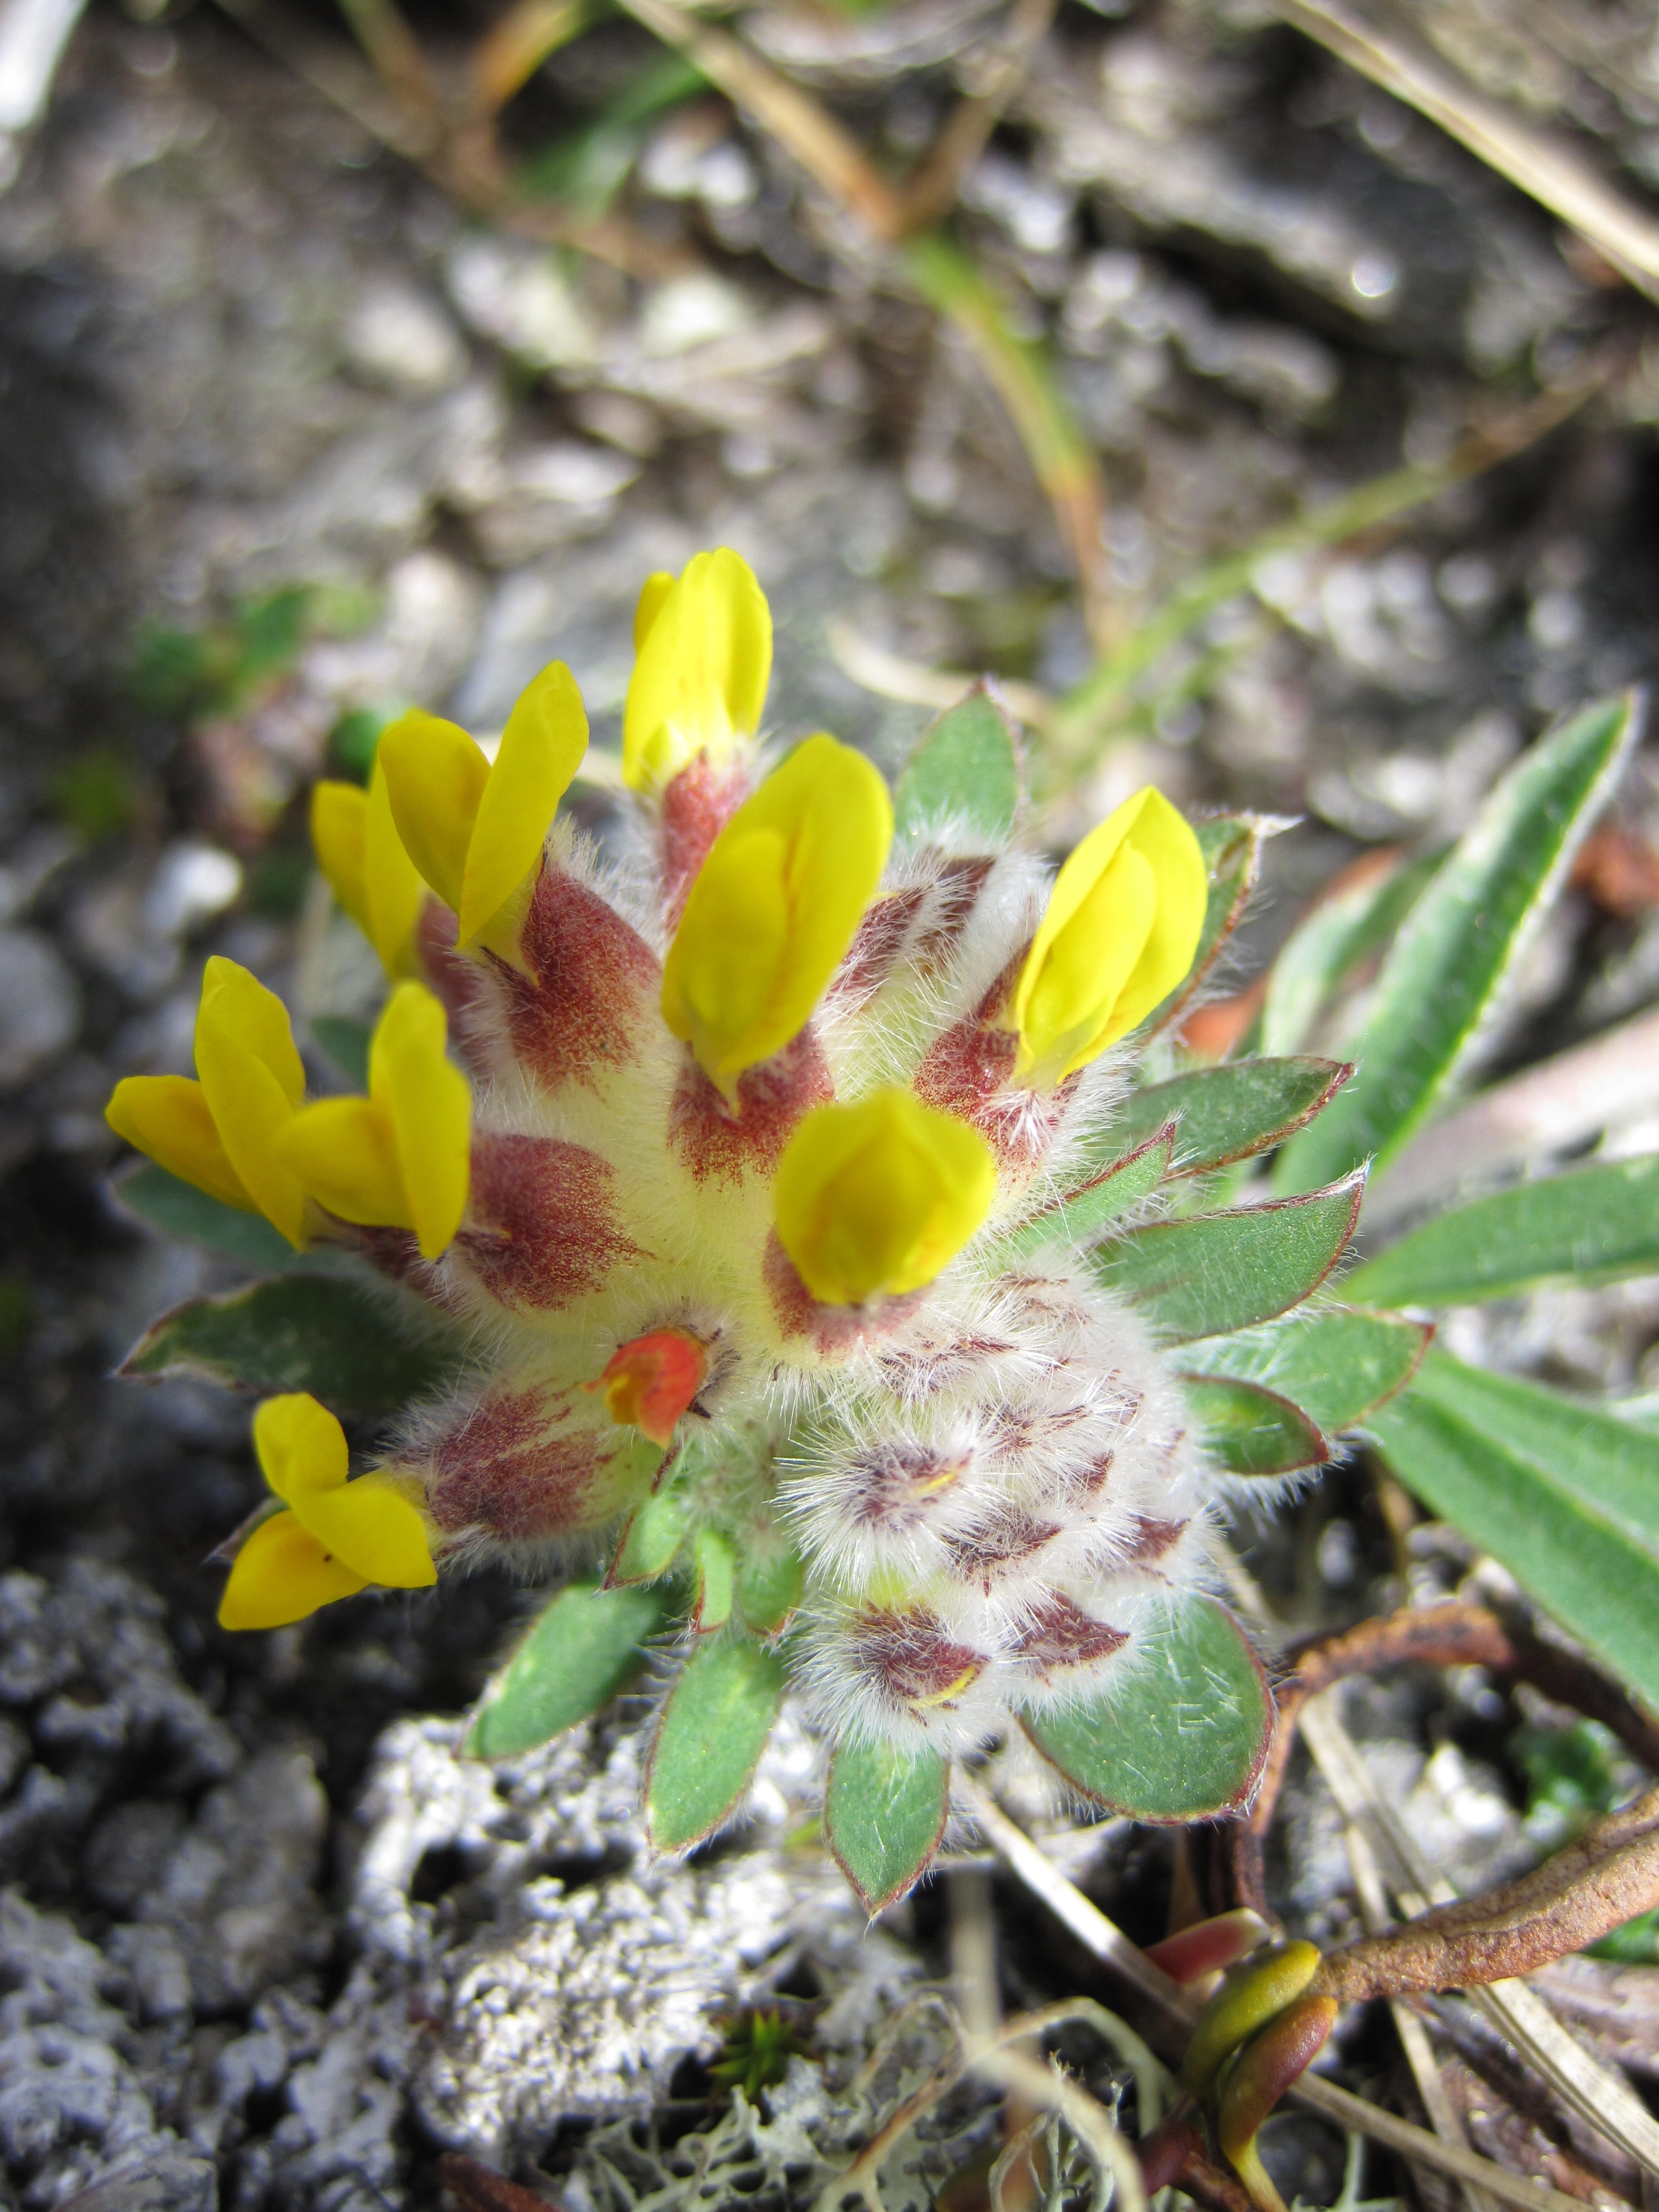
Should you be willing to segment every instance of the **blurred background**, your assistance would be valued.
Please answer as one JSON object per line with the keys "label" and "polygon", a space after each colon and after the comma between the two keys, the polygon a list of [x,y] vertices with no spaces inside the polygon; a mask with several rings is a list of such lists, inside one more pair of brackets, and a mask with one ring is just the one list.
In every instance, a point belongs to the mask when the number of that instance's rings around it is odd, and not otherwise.
{"label": "blurred background", "polygon": [[[139,2205],[434,2203],[432,2120],[410,2120],[368,2021],[331,2094],[295,2094],[357,1971],[341,1888],[363,1842],[353,1813],[383,1729],[474,1695],[518,1601],[492,1577],[234,1644],[215,1628],[213,1549],[257,1497],[241,1404],[204,1385],[106,1379],[157,1311],[233,1278],[223,1261],[145,1234],[110,1199],[103,1101],[120,1074],[186,1069],[203,960],[228,952],[315,1015],[349,1006],[355,981],[333,971],[304,823],[316,775],[364,776],[383,722],[416,700],[488,737],[544,661],[569,661],[593,716],[595,751],[576,806],[605,834],[640,580],[719,543],[753,562],[779,627],[769,726],[784,740],[824,725],[894,769],[931,714],[988,670],[1028,727],[1039,840],[1058,851],[1132,788],[1286,817],[1225,988],[1188,1034],[1196,1053],[1224,1052],[1251,1016],[1250,980],[1320,889],[1383,851],[1443,846],[1521,747],[1561,710],[1652,673],[1659,594],[1659,38],[1648,0],[1436,0],[1412,9],[1298,0],[785,0],[735,13],[651,0],[0,0],[0,1774],[1,1985],[0,2158],[21,2203],[80,2203],[119,2151],[174,2173]],[[1491,1069],[1574,1042],[1659,1000],[1659,781],[1647,750],[1532,956]],[[1507,1362],[1566,1382],[1659,1389],[1659,1300],[1641,1283],[1508,1316]],[[1281,1542],[1284,1567],[1340,1616],[1393,1558],[1375,1506],[1334,1479]],[[42,2020],[90,2073],[54,2104],[39,2084]]]}

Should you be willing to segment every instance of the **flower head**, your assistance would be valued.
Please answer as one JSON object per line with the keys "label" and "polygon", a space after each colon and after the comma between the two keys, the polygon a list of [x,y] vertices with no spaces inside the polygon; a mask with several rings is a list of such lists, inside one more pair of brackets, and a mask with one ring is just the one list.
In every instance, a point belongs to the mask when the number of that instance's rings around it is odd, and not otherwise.
{"label": "flower head", "polygon": [[422,1516],[394,1478],[374,1472],[349,1483],[348,1445],[339,1422],[309,1394],[295,1393],[268,1399],[257,1409],[253,1426],[255,1450],[269,1486],[287,1508],[259,1524],[239,1550],[220,1605],[220,1625],[234,1629],[276,1627],[306,1618],[323,1606],[374,1583],[409,1588],[429,1585],[437,1578]]}
{"label": "flower head", "polygon": [[799,1033],[850,945],[884,868],[892,834],[892,810],[885,783],[866,757],[823,733],[806,739],[736,812],[714,841],[697,875],[665,964],[661,1000],[663,1018],[672,1033],[687,1042],[711,1080],[729,1097],[741,1073],[776,1054]]}
{"label": "flower head", "polygon": [[410,971],[414,933],[427,892],[422,876],[406,853],[393,819],[384,765],[377,757],[368,791],[352,783],[321,781],[313,787],[311,812],[313,843],[319,866],[341,907],[356,921],[374,946],[388,975],[394,977]]}
{"label": "flower head", "polygon": [[1191,827],[1160,793],[1148,787],[1126,801],[1081,842],[1061,868],[1041,925],[1023,966],[1009,1012],[1019,1039],[1016,1078],[1035,1088],[1049,1088],[1079,1069],[1133,1028],[1182,981],[1192,966],[1206,910],[1208,882],[1202,854]]}
{"label": "flower head", "polygon": [[519,958],[516,896],[537,868],[556,811],[586,750],[587,722],[576,685],[565,664],[554,662],[543,670],[520,696],[509,715],[493,766],[473,738],[458,726],[415,708],[388,727],[378,750],[398,834],[417,872],[458,917],[460,948],[483,944],[511,962]]}
{"label": "flower head", "polygon": [[635,621],[636,661],[626,702],[623,731],[623,776],[630,790],[658,795],[692,760],[703,756],[721,768],[739,743],[757,732],[772,665],[772,625],[767,602],[749,566],[735,552],[723,549],[695,556],[678,579],[662,572],[649,577],[641,592]]}
{"label": "flower head", "polygon": [[828,1304],[860,1304],[875,1296],[899,1296],[930,1283],[981,1226],[996,1193],[996,1165],[989,1146],[967,1122],[921,1103],[910,1092],[892,1086],[853,1104],[822,1106],[804,1116],[782,1154],[775,1190],[775,1224],[782,1247],[814,1297]]}
{"label": "flower head", "polygon": [[446,1057],[447,1021],[442,1005],[423,987],[410,981],[396,987],[376,1027],[370,1046],[368,1096],[319,1100],[293,1116],[283,1134],[281,1152],[290,1170],[319,1204],[343,1220],[363,1225],[398,1227],[413,1231],[423,1257],[434,1260],[453,1240],[465,1209],[469,1186],[471,1095],[465,1078]]}
{"label": "flower head", "polygon": [[305,1075],[285,1006],[245,968],[217,955],[207,962],[196,1029],[195,1055],[199,1081],[172,1077],[124,1079],[105,1110],[111,1127],[172,1173],[241,1210],[263,1212],[297,1249],[307,1240],[306,1198],[300,1179],[281,1153],[280,1140],[305,1097]]}

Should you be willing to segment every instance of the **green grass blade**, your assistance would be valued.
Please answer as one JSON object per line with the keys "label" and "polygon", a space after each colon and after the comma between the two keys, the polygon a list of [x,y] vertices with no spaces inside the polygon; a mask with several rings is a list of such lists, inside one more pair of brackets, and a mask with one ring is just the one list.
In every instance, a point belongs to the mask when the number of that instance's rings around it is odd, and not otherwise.
{"label": "green grass blade", "polygon": [[1314,908],[1296,929],[1277,956],[1269,976],[1258,1039],[1258,1049],[1264,1054],[1289,1054],[1304,1050],[1316,1034],[1322,1012],[1361,965],[1390,941],[1439,864],[1440,854],[1394,866],[1380,878],[1374,875],[1339,891]]}
{"label": "green grass blade", "polygon": [[1377,1304],[1446,1305],[1504,1297],[1553,1278],[1606,1281],[1636,1273],[1659,1273],[1659,1154],[1592,1166],[1498,1193],[1434,1218],[1361,1267],[1346,1286],[1353,1296]]}
{"label": "green grass blade", "polygon": [[1472,829],[1443,863],[1408,915],[1379,979],[1370,1016],[1355,1051],[1359,1073],[1328,1111],[1281,1152],[1274,1187],[1289,1191],[1325,1183],[1371,1157],[1384,1158],[1405,1141],[1444,1088],[1492,1008],[1512,962],[1554,895],[1576,848],[1611,788],[1637,732],[1632,699],[1626,697],[1591,706],[1541,740],[1523,756],[1490,795]]}
{"label": "green grass blade", "polygon": [[1533,1599],[1596,1654],[1621,1680],[1659,1710],[1659,1559],[1607,1514],[1588,1504],[1536,1461],[1413,1386],[1383,1409],[1372,1423],[1389,1468],[1424,1503],[1508,1570]]}

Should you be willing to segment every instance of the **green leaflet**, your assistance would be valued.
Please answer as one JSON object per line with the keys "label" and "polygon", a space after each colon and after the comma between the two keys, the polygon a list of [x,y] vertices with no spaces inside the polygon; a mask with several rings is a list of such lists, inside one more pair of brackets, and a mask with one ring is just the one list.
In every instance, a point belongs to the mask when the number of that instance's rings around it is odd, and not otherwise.
{"label": "green leaflet", "polygon": [[1012,1258],[1054,1240],[1071,1244],[1085,1243],[1152,1193],[1168,1175],[1176,1130],[1170,1123],[1127,1155],[1115,1160],[1086,1183],[1016,1226],[997,1243],[998,1258]]}
{"label": "green leaflet", "polygon": [[704,1642],[693,1651],[664,1708],[648,1765],[646,1791],[647,1826],[654,1848],[665,1851],[682,1850],[705,1838],[734,1811],[746,1790],[775,1720],[785,1682],[782,1662],[775,1653],[753,1642],[732,1638]]}
{"label": "green leaflet", "polygon": [[1188,1374],[1182,1378],[1185,1393],[1215,1456],[1230,1472],[1244,1476],[1274,1475],[1324,1464],[1332,1455],[1329,1441],[1303,1411],[1285,1399],[1252,1382]]}
{"label": "green leaflet", "polygon": [[1115,1145],[1124,1149],[1140,1144],[1172,1118],[1178,1118],[1173,1173],[1189,1174],[1216,1169],[1249,1158],[1285,1139],[1318,1114],[1352,1072],[1345,1064],[1315,1058],[1251,1059],[1195,1070],[1131,1094],[1108,1133]]}
{"label": "green leaflet", "polygon": [[1147,1225],[1117,1238],[1096,1253],[1091,1265],[1102,1285],[1127,1297],[1167,1338],[1179,1341],[1224,1334],[1273,1318],[1304,1300],[1326,1279],[1352,1233],[1364,1191],[1364,1173],[1306,1197]]}
{"label": "green leaflet", "polygon": [[1438,866],[1440,854],[1396,866],[1380,878],[1373,875],[1321,902],[1302,921],[1279,953],[1269,975],[1258,1037],[1258,1048],[1266,1054],[1297,1053],[1309,1042],[1328,1004],[1365,960],[1384,950]]}
{"label": "green leaflet", "polygon": [[118,1206],[147,1225],[224,1255],[256,1272],[265,1273],[326,1264],[330,1255],[316,1251],[299,1254],[263,1216],[232,1207],[148,1161],[115,1179],[109,1187]]}
{"label": "green leaflet", "polygon": [[666,1601],[657,1590],[639,1589],[602,1590],[589,1583],[575,1583],[562,1590],[542,1612],[481,1700],[469,1730],[465,1748],[476,1757],[508,1758],[537,1747],[593,1713],[638,1675],[645,1663],[642,1645],[664,1624]]}
{"label": "green leaflet", "polygon": [[706,1527],[699,1531],[694,1541],[695,1594],[691,1617],[694,1628],[700,1633],[707,1633],[724,1626],[731,1616],[736,1589],[736,1555],[730,1538],[716,1528]]}
{"label": "green leaflet", "polygon": [[1185,1011],[1243,913],[1259,872],[1261,851],[1266,831],[1261,817],[1247,816],[1215,816],[1193,823],[1209,872],[1210,886],[1206,916],[1193,966],[1179,988],[1146,1018],[1139,1034],[1150,1035],[1164,1029]]}
{"label": "green leaflet", "polygon": [[403,1325],[391,1299],[339,1277],[289,1273],[224,1296],[191,1300],[152,1323],[118,1370],[123,1376],[185,1377],[264,1392],[305,1390],[341,1413],[377,1413],[392,1411],[451,1381],[464,1361],[459,1340],[427,1325]]}
{"label": "green leaflet", "polygon": [[1508,1189],[1435,1217],[1360,1267],[1346,1288],[1376,1304],[1447,1304],[1504,1297],[1551,1277],[1569,1276],[1583,1282],[1659,1271],[1659,1154],[1593,1166]]}
{"label": "green leaflet", "polygon": [[345,1017],[321,1016],[313,1018],[310,1026],[313,1037],[324,1054],[357,1092],[367,1092],[368,1086],[368,1068],[372,1028],[368,1024]]}
{"label": "green leaflet", "polygon": [[1413,1395],[1429,1400],[1536,1463],[1587,1507],[1605,1515],[1659,1556],[1659,1437],[1598,1407],[1580,1402],[1540,1385],[1474,1369],[1436,1349],[1429,1353],[1413,1387]]}
{"label": "green leaflet", "polygon": [[[1596,1455],[1541,1426],[1524,1449],[1489,1427],[1493,1404],[1468,1388],[1472,1370],[1431,1374],[1432,1396],[1420,1381],[1384,1408],[1371,1423],[1393,1472],[1430,1508],[1508,1569],[1532,1596],[1638,1694],[1659,1707],[1659,1555],[1596,1500],[1611,1486]],[[1599,1442],[1603,1417],[1590,1416],[1586,1438]],[[1626,1441],[1658,1446],[1626,1429]],[[1435,1356],[1433,1370],[1457,1366]]]}
{"label": "green leaflet", "polygon": [[623,1532],[607,1578],[610,1585],[617,1587],[653,1581],[666,1572],[677,1556],[689,1525],[689,1511],[681,1494],[672,1487],[647,1497],[635,1510]]}
{"label": "green leaflet", "polygon": [[943,1834],[949,1803],[948,1761],[930,1750],[913,1758],[888,1746],[860,1746],[844,1740],[836,1745],[830,1765],[825,1801],[825,1832],[831,1852],[872,1917],[903,1896],[925,1871]]}
{"label": "green leaflet", "polygon": [[1286,1146],[1276,1167],[1276,1188],[1305,1190],[1346,1172],[1369,1156],[1384,1158],[1402,1145],[1449,1079],[1495,998],[1530,923],[1540,915],[1622,765],[1637,726],[1628,698],[1592,705],[1530,749],[1492,791],[1474,825],[1441,866],[1407,918],[1380,976],[1370,1018],[1355,1048],[1359,1074],[1327,1113]]}
{"label": "green leaflet", "polygon": [[1182,1355],[1192,1369],[1205,1376],[1234,1378],[1270,1389],[1304,1410],[1328,1436],[1337,1436],[1354,1427],[1410,1381],[1432,1333],[1430,1325],[1400,1316],[1322,1304],[1298,1310],[1261,1326],[1206,1340]]}
{"label": "green leaflet", "polygon": [[1239,1626],[1218,1604],[1195,1597],[1152,1635],[1119,1687],[1092,1700],[1024,1719],[1031,1741],[1073,1786],[1105,1809],[1149,1821],[1182,1821],[1208,1818],[1235,1809],[1247,1800],[1261,1768],[1271,1730],[1273,1709],[1263,1671]]}
{"label": "green leaflet", "polygon": [[998,701],[981,682],[928,726],[899,779],[894,795],[896,838],[903,842],[920,843],[946,822],[963,827],[989,851],[1000,849],[1012,834],[1024,803],[1021,754],[1015,727]]}
{"label": "green leaflet", "polygon": [[752,1553],[744,1558],[738,1571],[738,1598],[746,1625],[757,1633],[774,1634],[781,1629],[799,1606],[804,1589],[805,1568],[799,1555],[791,1549],[764,1557]]}

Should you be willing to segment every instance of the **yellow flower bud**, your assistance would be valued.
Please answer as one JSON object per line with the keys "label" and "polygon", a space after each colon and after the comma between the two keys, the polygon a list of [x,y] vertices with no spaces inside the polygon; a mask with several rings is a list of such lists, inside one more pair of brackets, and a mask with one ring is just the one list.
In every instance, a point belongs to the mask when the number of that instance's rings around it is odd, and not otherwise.
{"label": "yellow flower bud", "polygon": [[708,755],[715,767],[724,766],[739,743],[756,733],[763,708],[771,665],[772,633],[769,609],[751,570],[736,552],[723,549],[695,556],[678,580],[662,572],[650,576],[641,594],[635,623],[635,664],[624,709],[623,776],[631,790],[659,793],[696,757]]}
{"label": "yellow flower bud", "polygon": [[564,663],[546,666],[520,696],[507,721],[493,767],[474,739],[457,726],[415,708],[386,731],[378,748],[398,836],[418,872],[458,916],[459,946],[482,942],[507,959],[517,960],[520,921],[514,895],[526,886],[539,861],[554,816],[586,749],[587,723],[577,687]]}
{"label": "yellow flower bud", "polygon": [[710,1079],[730,1099],[739,1073],[776,1054],[799,1033],[849,946],[882,873],[892,834],[892,807],[884,779],[864,757],[822,732],[805,740],[738,811],[716,838],[694,882],[664,968],[661,1008],[667,1027],[690,1047]]}
{"label": "yellow flower bud", "polygon": [[470,1177],[471,1091],[465,1078],[446,1057],[447,1021],[442,1005],[422,986],[410,981],[394,989],[370,1042],[369,1096],[319,1100],[295,1116],[282,1141],[283,1157],[313,1198],[339,1218],[359,1224],[405,1228],[415,1232],[422,1256],[434,1260],[452,1241],[465,1210]]}
{"label": "yellow flower bud", "polygon": [[775,1221],[782,1247],[813,1297],[825,1304],[859,1304],[877,1295],[900,1295],[927,1285],[971,1238],[987,1217],[996,1192],[996,1168],[989,1146],[969,1123],[924,1104],[908,1091],[896,1086],[878,1091],[854,1104],[820,1106],[802,1117],[780,1161],[775,1194]]}
{"label": "yellow flower bud", "polygon": [[258,1526],[237,1554],[219,1611],[220,1625],[231,1629],[270,1628],[307,1618],[324,1604],[356,1593],[372,1583],[403,1588],[428,1586],[437,1579],[422,1516],[392,1477],[372,1473],[349,1483],[347,1442],[337,1420],[308,1394],[294,1393],[267,1400],[259,1407],[252,1424],[256,1452],[268,1483],[288,1509]]}
{"label": "yellow flower bud", "polygon": [[1207,874],[1198,841],[1188,823],[1162,795],[1148,787],[1125,802],[1082,841],[1062,867],[1014,992],[1009,1020],[1020,1036],[1015,1079],[1040,1089],[1057,1085],[1132,1030],[1184,979],[1195,956],[1207,901]]}
{"label": "yellow flower bud", "polygon": [[426,893],[423,880],[403,846],[393,819],[384,767],[377,758],[368,790],[340,781],[321,781],[313,789],[311,815],[312,836],[318,861],[341,907],[356,921],[374,946],[389,976],[407,973],[412,960],[412,939]]}
{"label": "yellow flower bud", "polygon": [[199,1081],[178,1077],[128,1078],[118,1085],[105,1112],[111,1127],[167,1170],[232,1206],[264,1213],[297,1249],[306,1243],[306,1194],[279,1152],[280,1139],[304,1097],[305,1076],[285,1006],[239,964],[217,955],[207,962],[196,1029],[195,1055]]}

